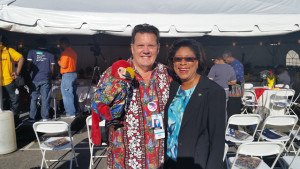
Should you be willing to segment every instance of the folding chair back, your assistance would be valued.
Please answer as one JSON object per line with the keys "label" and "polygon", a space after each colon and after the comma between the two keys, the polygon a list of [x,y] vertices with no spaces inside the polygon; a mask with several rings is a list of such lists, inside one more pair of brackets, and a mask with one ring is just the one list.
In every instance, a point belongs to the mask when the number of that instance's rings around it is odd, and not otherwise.
{"label": "folding chair back", "polygon": [[[229,119],[227,124],[226,131],[225,139],[226,141],[230,141],[236,143],[242,143],[249,142],[253,141],[258,127],[261,120],[261,119],[260,115],[256,114],[235,114],[237,115],[232,115]],[[256,125],[252,135],[245,131],[238,130],[240,137],[237,137],[237,134],[230,134],[229,127],[231,125],[245,126]],[[241,136],[242,135],[244,135],[244,137]]]}
{"label": "folding chair back", "polygon": [[254,91],[252,90],[244,90],[244,93],[242,99],[243,102],[253,102],[257,100],[256,97],[256,95]]}
{"label": "folding chair back", "polygon": [[298,117],[295,115],[283,115],[279,116],[271,116],[267,117],[264,123],[264,126],[267,125],[281,126],[296,125],[297,121],[298,121]]}
{"label": "folding chair back", "polygon": [[38,122],[34,123],[33,127],[35,131],[43,133],[56,133],[65,132],[69,130],[69,126],[66,122],[60,121],[53,121],[49,122]]}
{"label": "folding chair back", "polygon": [[242,99],[242,103],[244,106],[242,109],[242,114],[244,114],[246,112],[248,114],[247,108],[250,107],[252,108],[252,112],[254,112],[254,108],[258,106],[261,106],[260,103],[258,103],[256,94],[254,90],[252,89],[248,90],[244,90],[244,93]]}
{"label": "folding chair back", "polygon": [[[88,135],[89,144],[90,152],[90,164],[89,168],[91,169],[91,167],[94,163],[93,159],[96,158],[103,158],[107,157],[106,155],[96,156],[93,155],[94,144],[92,142],[91,137],[90,128],[92,125],[92,117],[91,115],[86,118],[86,123]],[[99,126],[101,127],[105,127],[105,120],[101,120],[103,121],[99,122]]]}
{"label": "folding chair back", "polygon": [[[283,142],[285,146],[290,139],[291,137],[291,131],[288,135],[280,134],[280,132],[276,131],[274,131],[275,133],[270,135],[270,136],[263,135],[264,131],[268,125],[276,126],[281,127],[286,125],[285,130],[294,130],[298,120],[298,117],[295,115],[283,115],[279,116],[271,116],[267,117],[264,123],[260,133],[259,136],[258,141],[263,140],[265,140],[273,142]],[[271,135],[278,135],[275,137],[273,136]],[[282,135],[279,137],[277,137],[279,135]],[[290,126],[289,127],[289,128],[286,127]],[[287,148],[286,150],[288,150]]]}
{"label": "folding chair back", "polygon": [[251,83],[245,83],[244,86],[244,90],[248,90],[253,89],[253,84]]}
{"label": "folding chair back", "polygon": [[[259,156],[264,156],[277,155],[271,167],[273,169],[281,153],[283,152],[284,148],[284,144],[283,144],[279,142],[250,142],[248,143],[244,143],[240,145],[238,149],[234,161],[233,159],[232,167],[230,168],[234,168],[234,166],[239,156],[240,155]],[[264,164],[262,165],[267,165],[262,161],[260,162]]]}
{"label": "folding chair back", "polygon": [[227,127],[228,126],[230,125],[228,124],[235,125],[244,125],[244,126],[248,125],[259,124],[261,120],[261,119],[260,115],[256,114],[235,114],[237,115],[233,115],[229,118],[228,123]]}
{"label": "folding chair back", "polygon": [[[70,127],[67,122],[61,121],[48,121],[46,122],[36,122],[33,124],[33,128],[40,148],[42,153],[43,159],[42,157],[41,169],[43,168],[43,166],[44,162],[46,166],[48,169],[48,166],[47,161],[70,161],[70,169],[72,168],[72,163],[74,158],[75,159],[76,165],[78,168],[78,163],[75,154],[74,146],[73,145],[73,141],[71,133]],[[63,132],[67,132],[69,136],[64,138],[70,142],[66,144],[66,145],[58,147],[49,147],[49,143],[56,140],[63,138],[63,137],[51,137],[46,140],[42,143],[39,138],[38,133],[48,133],[53,134],[57,133],[58,134]],[[46,151],[51,150],[60,150],[65,149],[67,148],[71,148],[71,155],[70,159],[66,160],[58,159],[56,160],[46,160],[45,155]]]}
{"label": "folding chair back", "polygon": [[[288,98],[290,97],[294,98],[293,97],[295,93],[296,92],[292,89],[281,89],[277,90],[273,98],[273,100],[271,97],[271,102],[273,103],[272,107],[274,106],[278,106],[278,104],[275,104],[279,102],[285,103],[287,104],[288,102]],[[287,106],[289,105],[285,105]]]}

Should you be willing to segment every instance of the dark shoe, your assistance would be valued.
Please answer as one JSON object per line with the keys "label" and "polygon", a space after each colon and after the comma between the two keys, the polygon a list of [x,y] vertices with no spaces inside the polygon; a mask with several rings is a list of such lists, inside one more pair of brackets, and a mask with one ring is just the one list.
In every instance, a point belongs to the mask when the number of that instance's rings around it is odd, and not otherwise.
{"label": "dark shoe", "polygon": [[32,123],[36,122],[35,119],[30,118],[25,122]]}

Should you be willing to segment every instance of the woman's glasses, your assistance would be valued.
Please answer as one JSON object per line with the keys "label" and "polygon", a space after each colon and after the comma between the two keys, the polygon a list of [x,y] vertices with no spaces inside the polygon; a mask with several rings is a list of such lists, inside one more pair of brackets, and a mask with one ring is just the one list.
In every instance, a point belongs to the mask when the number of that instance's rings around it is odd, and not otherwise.
{"label": "woman's glasses", "polygon": [[180,61],[185,60],[187,62],[193,62],[197,59],[194,57],[173,57],[173,62],[182,62]]}

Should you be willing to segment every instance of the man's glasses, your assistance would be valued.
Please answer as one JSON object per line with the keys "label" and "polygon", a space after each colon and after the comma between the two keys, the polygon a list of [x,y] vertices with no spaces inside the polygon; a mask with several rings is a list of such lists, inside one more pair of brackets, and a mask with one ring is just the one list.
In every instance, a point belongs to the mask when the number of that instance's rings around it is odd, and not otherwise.
{"label": "man's glasses", "polygon": [[193,62],[197,59],[194,57],[183,57],[185,58],[181,57],[173,57],[173,62],[182,62],[180,61],[185,60],[187,62]]}

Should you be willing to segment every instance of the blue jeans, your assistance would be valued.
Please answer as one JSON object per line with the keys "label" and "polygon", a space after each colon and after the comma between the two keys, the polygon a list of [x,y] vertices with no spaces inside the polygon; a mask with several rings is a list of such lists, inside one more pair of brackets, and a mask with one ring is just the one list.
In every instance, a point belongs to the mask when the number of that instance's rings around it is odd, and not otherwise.
{"label": "blue jeans", "polygon": [[33,81],[30,87],[31,95],[30,112],[29,117],[34,120],[37,112],[37,102],[39,94],[41,93],[41,115],[42,119],[48,119],[49,117],[50,98],[51,94],[51,89],[52,87],[51,82],[50,80],[47,80],[43,81]]}
{"label": "blue jeans", "polygon": [[78,102],[78,97],[76,92],[77,90],[77,73],[75,72],[71,73],[65,73],[62,75],[61,90],[61,94],[62,92],[64,106],[66,113],[66,115],[71,116],[75,115],[78,110],[79,105]]}
{"label": "blue jeans", "polygon": [[13,112],[15,116],[19,116],[19,94],[16,94],[16,89],[17,89],[13,80],[11,83],[5,86],[2,86],[3,98],[3,110],[9,110],[13,111]]}

